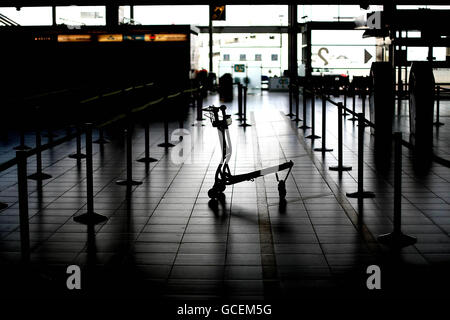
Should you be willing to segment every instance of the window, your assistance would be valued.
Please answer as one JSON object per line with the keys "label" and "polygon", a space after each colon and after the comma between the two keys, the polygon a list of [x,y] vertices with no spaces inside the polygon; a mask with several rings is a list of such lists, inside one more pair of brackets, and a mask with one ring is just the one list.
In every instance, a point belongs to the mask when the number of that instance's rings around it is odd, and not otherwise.
{"label": "window", "polygon": [[262,55],[260,54],[255,54],[255,61],[262,61]]}
{"label": "window", "polygon": [[246,61],[246,54],[240,54],[240,61]]}
{"label": "window", "polygon": [[288,26],[288,5],[226,5],[226,21],[214,21],[212,25],[216,26]]}
{"label": "window", "polygon": [[0,13],[4,15],[8,18],[12,20],[20,25],[26,26],[39,25],[52,25],[52,7],[23,7],[18,10],[14,7],[0,7]]}
{"label": "window", "polygon": [[230,61],[230,55],[228,54],[224,54],[223,56],[223,60],[226,61]]}
{"label": "window", "polygon": [[274,61],[278,61],[278,54],[272,54],[271,56],[271,60]]}
{"label": "window", "polygon": [[209,5],[174,5],[172,6],[134,6],[134,16],[136,23],[148,25],[192,25],[205,26],[209,25]]}
{"label": "window", "polygon": [[56,16],[57,24],[62,24],[78,26],[79,25],[106,25],[106,8],[103,6],[61,6],[56,8]]}

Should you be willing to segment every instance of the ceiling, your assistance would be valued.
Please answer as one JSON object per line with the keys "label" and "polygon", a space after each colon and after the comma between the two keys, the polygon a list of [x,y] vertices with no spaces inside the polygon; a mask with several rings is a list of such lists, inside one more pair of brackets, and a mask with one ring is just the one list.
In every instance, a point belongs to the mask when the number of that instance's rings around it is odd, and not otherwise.
{"label": "ceiling", "polygon": [[[12,6],[16,7],[27,6],[50,6],[55,5],[59,6],[76,5],[103,5],[108,4],[131,5],[170,5],[177,4],[181,5],[208,4],[212,4],[216,1],[200,0],[55,0],[0,0],[0,6],[7,7]],[[415,5],[419,4],[428,5],[449,5],[449,0],[377,0],[370,1],[346,0],[304,0],[296,3],[301,4],[359,4],[362,2],[373,4],[383,4],[383,2],[391,3],[393,1],[397,4],[408,4]],[[216,3],[221,4],[293,4],[293,2],[288,0],[259,0],[255,1],[247,0],[221,0]]]}

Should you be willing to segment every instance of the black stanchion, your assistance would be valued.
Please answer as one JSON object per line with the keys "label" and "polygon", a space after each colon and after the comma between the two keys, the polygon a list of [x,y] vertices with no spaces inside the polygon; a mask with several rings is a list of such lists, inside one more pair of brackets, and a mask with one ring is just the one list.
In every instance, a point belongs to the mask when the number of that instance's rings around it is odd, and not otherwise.
{"label": "black stanchion", "polygon": [[395,149],[394,172],[394,201],[393,232],[378,237],[379,242],[388,246],[397,247],[405,247],[416,243],[417,239],[413,237],[403,234],[401,230],[401,210],[402,168],[402,132],[395,132],[394,135]]}
{"label": "black stanchion", "polygon": [[338,165],[329,167],[329,170],[342,172],[340,171],[348,171],[352,170],[352,167],[343,165],[343,114],[343,110],[344,108],[341,101],[338,104]]}
{"label": "black stanchion", "polygon": [[81,130],[80,125],[77,125],[76,128],[76,153],[69,155],[69,158],[76,159],[78,160],[86,158],[86,155],[81,152]]}
{"label": "black stanchion", "polygon": [[18,191],[19,205],[19,217],[20,229],[21,251],[21,257],[23,262],[30,262],[30,246],[29,225],[28,202],[28,193],[27,170],[27,151],[20,150],[16,152],[17,166]]}
{"label": "black stanchion", "polygon": [[164,109],[166,109],[164,112],[164,142],[157,145],[160,147],[161,147],[167,148],[175,146],[173,144],[169,142],[169,130],[168,125],[169,127],[168,120],[167,108]]}
{"label": "black stanchion", "polygon": [[237,120],[241,121],[243,119],[242,116],[242,95],[243,87],[241,83],[238,83],[238,111],[235,115],[239,116],[238,117]]}
{"label": "black stanchion", "polygon": [[348,114],[346,109],[347,107],[347,87],[344,87],[344,101],[343,105],[344,107],[343,111],[344,109],[343,116],[345,117],[349,115],[349,112]]}
{"label": "black stanchion", "polygon": [[106,216],[99,214],[94,211],[94,201],[93,178],[93,172],[92,137],[92,124],[87,122],[86,126],[86,179],[87,201],[87,212],[84,213],[73,218],[74,221],[80,223],[89,225],[102,223],[108,220]]}
{"label": "black stanchion", "polygon": [[20,130],[20,140],[19,145],[13,148],[15,150],[28,150],[32,148],[30,147],[25,144],[25,135],[24,130]]}
{"label": "black stanchion", "polygon": [[42,173],[42,169],[41,138],[41,134],[39,129],[37,130],[36,131],[36,171],[35,173],[28,176],[29,179],[36,180],[45,180],[51,178],[52,176],[43,172]]}
{"label": "black stanchion", "polygon": [[289,113],[285,115],[289,117],[290,117],[294,116],[292,108],[293,92],[293,85],[291,81],[290,80],[289,87]]}
{"label": "black stanchion", "polygon": [[358,190],[355,192],[345,194],[350,198],[356,198],[360,199],[367,198],[375,198],[375,193],[368,191],[364,191],[363,187],[364,183],[363,178],[364,180],[364,125],[365,119],[363,113],[358,113],[358,171]]}
{"label": "black stanchion", "polygon": [[129,114],[127,122],[126,137],[126,179],[122,179],[115,182],[119,185],[124,185],[129,187],[134,185],[138,185],[142,184],[142,182],[133,180],[132,175],[132,137],[133,125],[132,120],[130,115]]}
{"label": "black stanchion", "polygon": [[292,120],[298,122],[300,121],[304,121],[300,118],[299,117],[299,86],[297,85],[296,84],[294,92],[295,96],[295,111],[296,109],[295,119]]}
{"label": "black stanchion", "polygon": [[158,161],[157,159],[150,157],[150,142],[149,123],[146,119],[144,127],[145,133],[144,132],[145,144],[145,155],[144,157],[137,160],[138,162],[149,163]]}
{"label": "black stanchion", "polygon": [[[364,119],[366,115],[366,91],[364,90],[362,94],[362,114],[364,115]],[[365,122],[364,120],[363,125],[363,127],[367,127],[368,126]],[[358,125],[360,125],[359,122]]]}
{"label": "black stanchion", "polygon": [[306,138],[314,140],[320,138],[320,136],[316,135],[315,132],[315,95],[313,94],[311,98],[311,134],[306,137]]}
{"label": "black stanchion", "polygon": [[245,127],[251,126],[251,124],[248,124],[247,121],[247,90],[248,90],[247,86],[244,86],[243,89],[243,113],[242,117],[243,123],[238,126]]}
{"label": "black stanchion", "polygon": [[201,92],[199,91],[200,92],[195,92],[194,96],[195,96],[196,112],[196,119],[197,123],[193,123],[192,126],[203,126],[205,125],[201,122],[205,120],[205,118],[203,118],[202,107],[203,109],[203,98]]}
{"label": "black stanchion", "polygon": [[303,108],[303,125],[298,128],[301,129],[305,130],[310,128],[307,124],[307,103],[306,88],[307,87],[303,86],[302,100]]}
{"label": "black stanchion", "polygon": [[[353,114],[355,114],[356,102],[356,92],[354,88],[353,87],[352,104],[352,110]],[[359,119],[355,116],[352,117],[347,120],[352,121],[353,121],[353,122]]]}
{"label": "black stanchion", "polygon": [[437,86],[436,103],[436,121],[432,124],[435,126],[439,127],[444,125],[444,123],[440,122],[440,95],[441,87],[439,86]]}
{"label": "black stanchion", "polygon": [[314,148],[314,151],[321,152],[323,153],[333,151],[333,149],[330,149],[326,147],[326,99],[325,95],[322,95],[322,141],[321,139],[322,144],[321,148]]}
{"label": "black stanchion", "polygon": [[99,138],[97,140],[93,141],[93,143],[100,144],[105,144],[110,142],[108,140],[104,138],[104,131],[103,127],[99,127],[101,128],[98,128]]}

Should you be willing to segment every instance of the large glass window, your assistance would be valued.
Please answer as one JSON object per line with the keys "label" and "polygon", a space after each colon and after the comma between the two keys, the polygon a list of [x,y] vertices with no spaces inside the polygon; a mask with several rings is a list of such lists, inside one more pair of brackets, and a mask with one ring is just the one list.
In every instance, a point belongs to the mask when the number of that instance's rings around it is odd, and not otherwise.
{"label": "large glass window", "polygon": [[205,26],[209,25],[209,6],[205,5],[176,5],[172,6],[134,6],[134,15],[136,23],[148,25],[182,25],[180,24],[191,25]]}
{"label": "large glass window", "polygon": [[214,26],[288,26],[288,5],[226,5],[226,21],[213,21]]}
{"label": "large glass window", "polygon": [[79,25],[106,25],[106,8],[103,6],[61,6],[56,8],[56,16],[57,24],[63,24],[76,26]]}
{"label": "large glass window", "polygon": [[313,30],[311,34],[312,68],[313,74],[338,74],[361,75],[368,75],[372,63],[376,58],[376,38],[361,38],[365,30]]}
{"label": "large glass window", "polygon": [[52,7],[23,7],[18,10],[14,7],[0,7],[0,13],[12,20],[20,25],[26,26],[37,25],[52,25]]}

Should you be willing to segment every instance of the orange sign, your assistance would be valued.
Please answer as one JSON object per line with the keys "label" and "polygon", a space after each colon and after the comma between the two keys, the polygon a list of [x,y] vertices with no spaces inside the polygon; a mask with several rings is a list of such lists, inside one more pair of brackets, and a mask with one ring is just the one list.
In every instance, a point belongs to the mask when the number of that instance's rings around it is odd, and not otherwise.
{"label": "orange sign", "polygon": [[98,36],[98,42],[122,42],[123,40],[123,35],[121,34],[101,34],[99,35]]}
{"label": "orange sign", "polygon": [[91,35],[87,34],[76,35],[72,34],[68,35],[64,35],[60,34],[59,36],[58,34],[57,41],[60,42],[87,42],[91,41],[92,38]]}

